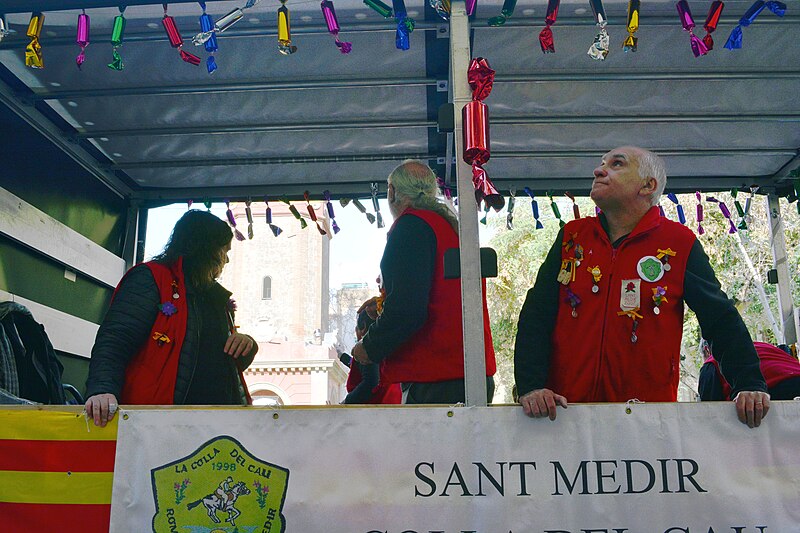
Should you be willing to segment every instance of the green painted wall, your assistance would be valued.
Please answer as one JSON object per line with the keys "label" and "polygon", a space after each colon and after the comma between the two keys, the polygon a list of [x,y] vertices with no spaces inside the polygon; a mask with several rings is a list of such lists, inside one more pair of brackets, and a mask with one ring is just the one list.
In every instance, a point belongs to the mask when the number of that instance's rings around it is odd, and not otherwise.
{"label": "green painted wall", "polygon": [[[62,376],[62,383],[72,385],[79,391],[81,395],[85,395],[85,384],[88,373],[89,363],[89,359],[67,355],[57,351],[57,356],[64,366],[64,370]],[[68,400],[72,397],[68,394],[67,396]]]}

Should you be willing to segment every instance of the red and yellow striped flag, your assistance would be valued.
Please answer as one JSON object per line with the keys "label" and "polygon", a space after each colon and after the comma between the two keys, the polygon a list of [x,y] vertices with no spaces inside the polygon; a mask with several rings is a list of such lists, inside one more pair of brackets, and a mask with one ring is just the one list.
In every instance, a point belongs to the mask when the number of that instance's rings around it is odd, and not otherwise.
{"label": "red and yellow striped flag", "polygon": [[95,427],[82,413],[30,408],[0,408],[0,518],[0,530],[6,533],[107,533],[109,526],[118,416],[104,428]]}

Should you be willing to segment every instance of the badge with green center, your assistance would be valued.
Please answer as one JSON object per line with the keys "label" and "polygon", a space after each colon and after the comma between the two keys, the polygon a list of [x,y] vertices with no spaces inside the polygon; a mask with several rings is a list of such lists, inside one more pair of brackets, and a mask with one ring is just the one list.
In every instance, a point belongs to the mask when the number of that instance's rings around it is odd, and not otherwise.
{"label": "badge with green center", "polygon": [[657,282],[664,276],[664,266],[660,260],[654,256],[644,256],[639,261],[637,265],[637,271],[641,279],[648,282]]}

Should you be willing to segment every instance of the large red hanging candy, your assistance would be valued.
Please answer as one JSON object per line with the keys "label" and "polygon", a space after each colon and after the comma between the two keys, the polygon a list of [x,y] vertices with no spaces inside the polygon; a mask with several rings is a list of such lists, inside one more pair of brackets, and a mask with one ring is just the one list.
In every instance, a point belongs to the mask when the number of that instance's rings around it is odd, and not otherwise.
{"label": "large red hanging candy", "polygon": [[482,166],[490,159],[488,107],[482,101],[491,93],[495,71],[489,67],[487,60],[483,58],[476,58],[471,61],[468,71],[468,80],[473,92],[473,100],[463,107],[462,114],[462,128],[464,149],[463,158],[465,162],[473,166],[473,183],[478,203],[482,200],[488,205],[498,211],[505,205],[505,201],[494,186]]}

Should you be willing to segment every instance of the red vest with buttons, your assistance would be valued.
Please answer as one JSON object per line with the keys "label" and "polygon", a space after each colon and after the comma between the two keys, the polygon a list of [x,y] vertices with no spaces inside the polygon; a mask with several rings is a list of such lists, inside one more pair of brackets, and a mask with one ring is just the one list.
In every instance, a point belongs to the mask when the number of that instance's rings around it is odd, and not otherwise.
{"label": "red vest with buttons", "polygon": [[[680,370],[680,351],[684,309],[683,292],[685,271],[689,253],[696,238],[691,230],[680,224],[661,217],[657,207],[652,207],[625,240],[615,250],[596,216],[571,221],[565,226],[561,265],[572,263],[574,272],[568,285],[560,284],[558,309],[547,387],[564,396],[571,402],[624,402],[631,399],[654,402],[676,401]],[[659,250],[673,250],[676,254],[668,258],[669,271],[653,265]],[[639,308],[635,313],[621,314],[624,297],[626,309],[631,309],[638,284]],[[657,307],[653,297],[655,288],[666,289],[665,298]],[[601,276],[597,283],[598,291],[593,293],[594,277],[589,270],[599,266]],[[583,247],[579,266],[575,265],[575,244]],[[635,316],[638,323],[635,330],[636,342],[632,342]],[[573,295],[581,301],[573,309]],[[655,280],[660,269],[664,274]]]}
{"label": "red vest with buttons", "polygon": [[[436,257],[428,308],[428,317],[424,326],[385,360],[384,374],[388,382],[436,382],[464,378],[464,367],[463,333],[461,301],[461,279],[444,279],[444,254],[447,249],[459,247],[458,234],[444,218],[432,211],[408,208],[401,216],[417,216],[431,227],[436,237]],[[486,300],[485,281],[482,290],[486,375],[494,375],[496,368]]]}
{"label": "red vest with buttons", "polygon": [[[168,316],[159,310],[149,336],[145,343],[133,357],[126,368],[125,381],[119,403],[135,405],[173,405],[179,359],[186,332],[188,309],[181,258],[170,267],[154,262],[145,263],[152,273],[159,292],[160,303],[170,302],[175,306],[176,312]],[[173,298],[176,293],[179,298]]]}

